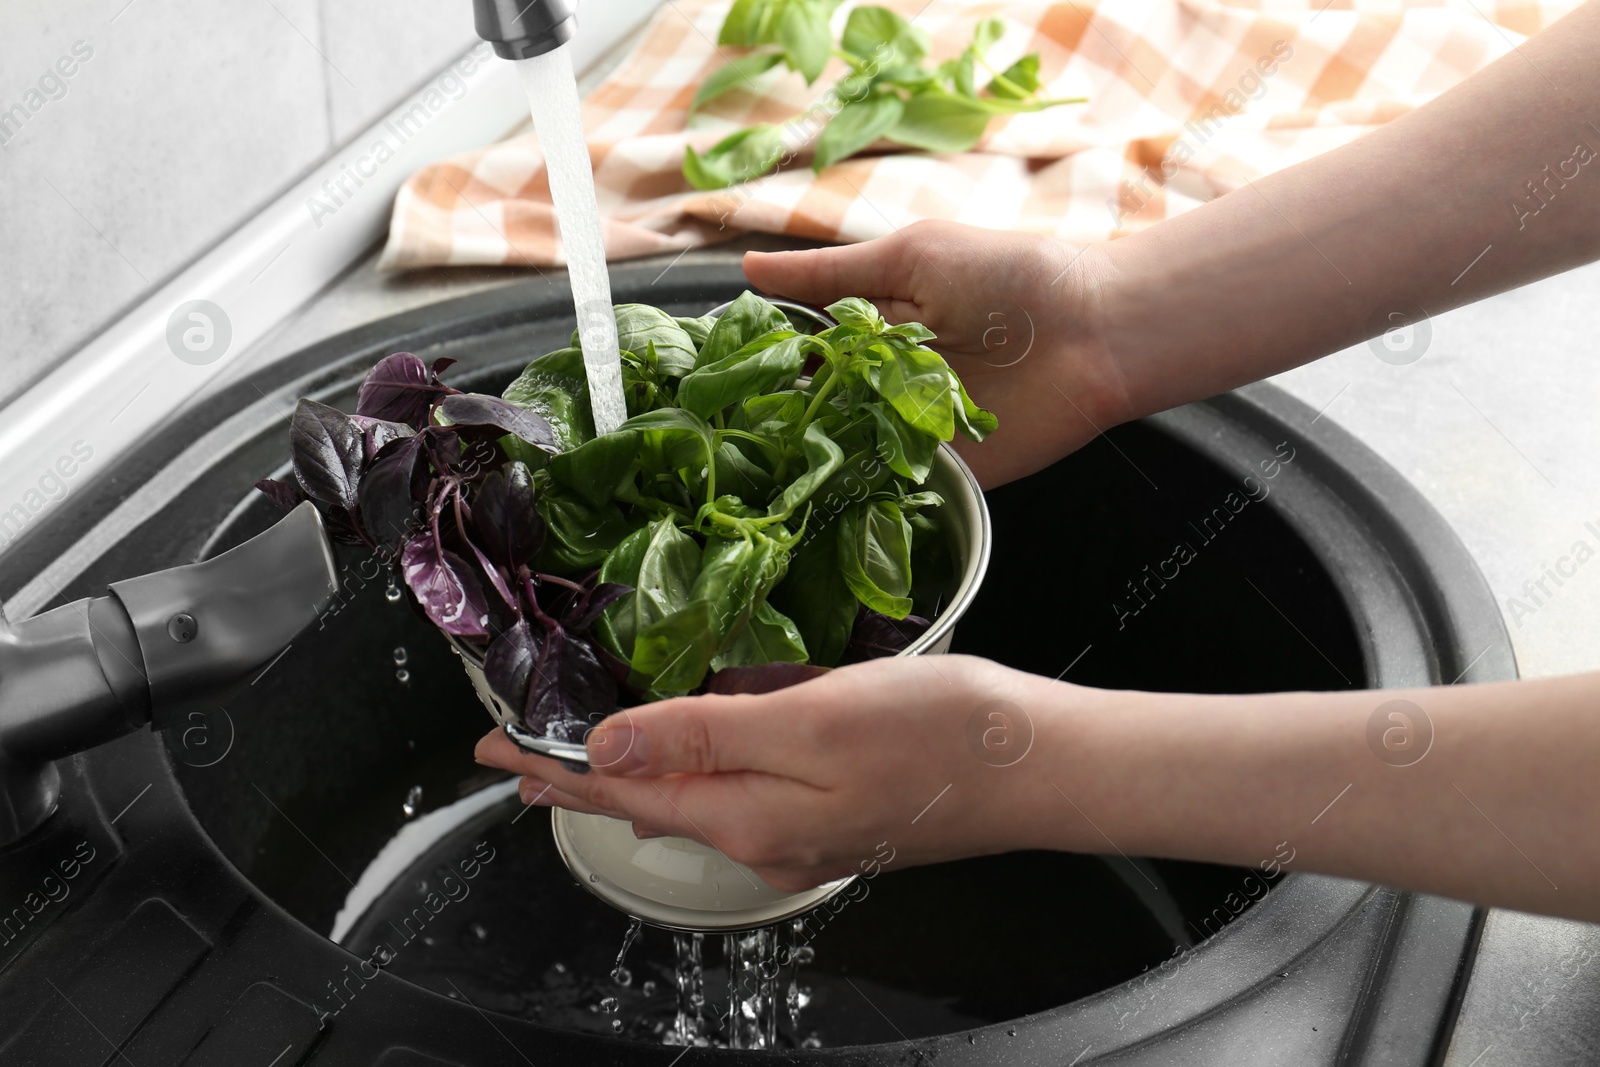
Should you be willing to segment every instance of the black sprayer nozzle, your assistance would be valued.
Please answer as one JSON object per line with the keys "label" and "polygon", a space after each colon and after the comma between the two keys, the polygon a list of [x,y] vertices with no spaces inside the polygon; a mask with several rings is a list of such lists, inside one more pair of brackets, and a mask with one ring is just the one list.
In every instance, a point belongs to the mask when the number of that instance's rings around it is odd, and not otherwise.
{"label": "black sprayer nozzle", "polygon": [[253,539],[213,559],[113,584],[110,596],[80,600],[10,626],[0,615],[0,848],[17,841],[53,811],[60,784],[53,761],[113,739],[149,723],[158,729],[185,721],[189,712],[212,710],[236,687],[249,681],[322,612],[337,590],[332,551],[315,510],[308,502]]}
{"label": "black sprayer nozzle", "polygon": [[504,59],[519,60],[543,54],[569,41],[575,33],[577,0],[474,0],[476,30],[482,39],[492,44],[496,53]]}

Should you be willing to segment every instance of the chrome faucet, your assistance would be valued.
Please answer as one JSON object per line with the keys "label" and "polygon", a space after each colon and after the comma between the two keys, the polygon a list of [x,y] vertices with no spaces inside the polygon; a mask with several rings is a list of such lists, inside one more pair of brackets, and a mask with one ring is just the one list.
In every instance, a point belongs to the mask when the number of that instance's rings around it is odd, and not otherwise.
{"label": "chrome faucet", "polygon": [[0,849],[21,840],[51,816],[59,798],[60,778],[54,762],[149,725],[156,730],[185,722],[191,711],[209,710],[276,656],[327,607],[338,586],[331,548],[316,509],[307,502],[254,539],[207,561],[113,583],[107,596],[83,599],[11,625],[0,611]]}

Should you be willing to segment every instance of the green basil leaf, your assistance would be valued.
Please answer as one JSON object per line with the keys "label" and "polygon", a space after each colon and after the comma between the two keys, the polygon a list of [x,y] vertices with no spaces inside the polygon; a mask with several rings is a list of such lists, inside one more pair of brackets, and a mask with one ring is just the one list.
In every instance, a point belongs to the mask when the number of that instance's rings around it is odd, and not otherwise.
{"label": "green basil leaf", "polygon": [[636,639],[630,664],[635,673],[645,679],[652,694],[658,697],[686,693],[700,685],[717,650],[718,636],[713,628],[714,614],[712,605],[698,599],[642,630]]}
{"label": "green basil leaf", "polygon": [[874,61],[880,70],[888,67],[918,64],[928,53],[928,40],[924,33],[897,13],[880,6],[862,6],[852,10],[847,20],[841,40],[841,49],[864,61]]}
{"label": "green basil leaf", "polygon": [[675,318],[656,308],[641,304],[622,304],[615,307],[620,349],[644,357],[653,343],[655,354],[655,370],[662,375],[680,377],[692,370],[697,354],[697,346],[691,336]]}
{"label": "green basil leaf", "polygon": [[792,328],[788,319],[776,306],[747,289],[718,318],[704,343],[700,346],[697,367],[708,366],[736,352],[757,339],[775,330]]}
{"label": "green basil leaf", "polygon": [[888,501],[868,501],[851,506],[840,516],[838,536],[838,557],[840,573],[858,600],[872,609],[896,619],[903,618],[911,612],[911,529],[897,505]]}
{"label": "green basil leaf", "polygon": [[683,168],[684,176],[697,190],[708,191],[724,188],[760,177],[775,167],[784,152],[780,128],[767,124],[759,124],[731,134],[700,155],[691,147],[686,147]]}
{"label": "green basil leaf", "polygon": [[769,601],[763,601],[756,609],[745,627],[729,645],[726,651],[713,658],[711,665],[715,671],[736,666],[758,666],[774,662],[805,663],[808,658],[807,648],[795,622],[779,611]]}
{"label": "green basil leaf", "polygon": [[619,486],[631,473],[638,450],[638,435],[636,431],[621,430],[597,437],[574,449],[560,454],[550,459],[549,470],[552,478],[570,490],[586,503],[597,508],[612,500]]}
{"label": "green basil leaf", "polygon": [[703,468],[709,463],[715,450],[714,431],[704,420],[691,412],[676,408],[662,408],[632,417],[620,429],[641,431],[644,448],[659,450],[669,468],[674,470]]}
{"label": "green basil leaf", "polygon": [[897,125],[904,109],[901,99],[893,93],[880,93],[846,105],[824,128],[816,143],[812,170],[819,172],[827,166],[855,155],[876,142]]}
{"label": "green basil leaf", "polygon": [[883,349],[883,361],[878,378],[878,387],[881,394],[908,423],[943,442],[954,437],[956,394],[952,382],[954,376],[941,356],[931,350],[918,346],[874,346],[874,352]]}
{"label": "green basil leaf", "polygon": [[812,512],[807,520],[807,531],[813,531],[828,524],[854,502],[859,501],[880,490],[894,475],[893,470],[879,454],[875,442],[872,446],[848,454],[844,463],[811,497]]}
{"label": "green basil leaf", "polygon": [[970,47],[978,53],[984,53],[1003,38],[1005,31],[1005,24],[1003,19],[996,17],[990,17],[980,21],[975,29],[972,43]]}
{"label": "green basil leaf", "polygon": [[956,153],[968,151],[983,137],[992,111],[978,101],[931,86],[908,99],[898,124],[886,135],[892,140],[911,147],[938,153]]}
{"label": "green basil leaf", "polygon": [[785,387],[793,383],[805,364],[808,339],[803,335],[781,330],[764,334],[729,355],[710,363],[704,363],[681,380],[677,394],[678,404],[703,417],[708,417],[747,398]]}
{"label": "green basil leaf", "polygon": [[678,528],[672,517],[668,516],[653,523],[632,537],[645,536],[638,569],[630,583],[636,590],[612,607],[618,612],[617,631],[631,655],[637,635],[688,605],[692,588],[700,568],[701,548],[693,538]]}
{"label": "green basil leaf", "polygon": [[936,335],[920,323],[912,322],[891,326],[881,332],[886,335],[903,338],[915,344],[933,339]]}
{"label": "green basil leaf", "polygon": [[845,457],[841,448],[828,434],[821,422],[812,422],[804,431],[802,446],[807,465],[807,471],[787,486],[769,508],[767,517],[787,520],[843,465]]}
{"label": "green basil leaf", "polygon": [[848,297],[827,306],[825,310],[844,328],[856,328],[868,333],[876,334],[884,329],[885,321],[875,305],[861,297]]}
{"label": "green basil leaf", "polygon": [[848,643],[857,612],[857,599],[841,575],[837,559],[838,524],[814,529],[808,524],[808,536],[791,557],[787,575],[773,590],[771,598],[776,607],[794,621],[814,664],[832,667],[838,663]]}
{"label": "green basil leaf", "polygon": [[998,427],[997,417],[992,413],[979,407],[972,401],[959,377],[952,372],[951,380],[958,393],[959,403],[954,405],[954,414],[958,427],[965,436],[976,442],[980,442]]}
{"label": "green basil leaf", "polygon": [[675,320],[682,329],[689,335],[697,352],[707,339],[717,320],[716,316],[706,315],[695,318],[680,317]]}
{"label": "green basil leaf", "polygon": [[778,17],[777,32],[790,66],[803,75],[808,85],[814,83],[823,70],[831,54],[832,36],[829,24],[830,5],[812,0],[787,0]]}
{"label": "green basil leaf", "polygon": [[739,499],[760,501],[771,497],[777,488],[772,474],[749,456],[735,440],[724,440],[718,447],[715,457],[718,489],[729,491]]}
{"label": "green basil leaf", "polygon": [[752,83],[755,78],[771,69],[784,59],[783,54],[778,52],[757,52],[730,61],[703,82],[692,101],[689,111],[691,116],[702,107],[733,89],[747,87],[753,92],[759,94],[761,89]]}
{"label": "green basil leaf", "polygon": [[[502,393],[503,399],[532,411],[545,419],[553,428],[559,445],[564,450],[574,448],[593,437],[594,430],[581,351],[574,348],[552,353],[534,361]],[[533,459],[521,454],[513,454],[511,458],[520,459],[534,469],[540,468],[548,457]],[[526,445],[524,451],[537,454],[539,450]]]}
{"label": "green basil leaf", "polygon": [[742,406],[742,416],[745,426],[752,432],[765,435],[776,435],[788,430],[800,422],[809,399],[807,394],[796,388],[748,398]]}
{"label": "green basil leaf", "polygon": [[910,425],[891,407],[886,409],[884,404],[873,403],[866,406],[876,426],[878,453],[892,470],[920,485],[929,475],[938,445],[938,439]]}
{"label": "green basil leaf", "polygon": [[539,509],[546,522],[550,535],[539,555],[540,569],[562,573],[587,570],[597,566],[636,528],[613,502],[595,508],[560,485],[547,482],[539,500]]}
{"label": "green basil leaf", "polygon": [[758,43],[763,16],[774,7],[774,0],[735,0],[724,22],[719,34],[718,43],[723,45],[750,46]]}
{"label": "green basil leaf", "polygon": [[1038,53],[1030,53],[1020,59],[990,82],[989,91],[992,95],[1004,99],[1022,100],[1030,97],[1040,88],[1040,57]]}
{"label": "green basil leaf", "polygon": [[[630,660],[637,633],[632,603],[637,592],[626,594],[603,611],[593,626],[594,634],[608,650],[625,661]],[[606,558],[599,571],[599,582],[616,583],[637,589],[642,562],[653,532],[653,526],[645,526],[627,535]]]}

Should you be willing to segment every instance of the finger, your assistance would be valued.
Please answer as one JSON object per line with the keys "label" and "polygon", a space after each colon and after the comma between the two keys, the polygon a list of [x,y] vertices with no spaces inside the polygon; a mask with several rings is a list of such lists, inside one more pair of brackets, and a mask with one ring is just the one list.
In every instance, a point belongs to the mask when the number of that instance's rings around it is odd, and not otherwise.
{"label": "finger", "polygon": [[759,288],[777,295],[822,306],[851,295],[872,298],[886,315],[902,305],[915,308],[909,272],[904,265],[904,243],[881,239],[849,246],[769,253],[751,252],[744,256],[743,267],[748,279]]}
{"label": "finger", "polygon": [[606,719],[585,739],[592,769],[608,777],[658,777],[670,774],[713,774],[743,771],[782,773],[781,762],[793,763],[793,751],[797,747],[796,724],[810,701],[819,679],[770,694],[730,696],[710,695],[669,700],[620,712]]}
{"label": "finger", "polygon": [[601,807],[535,778],[523,778],[518,785],[519,798],[526,806],[559,807],[587,814],[626,819],[625,815]]}

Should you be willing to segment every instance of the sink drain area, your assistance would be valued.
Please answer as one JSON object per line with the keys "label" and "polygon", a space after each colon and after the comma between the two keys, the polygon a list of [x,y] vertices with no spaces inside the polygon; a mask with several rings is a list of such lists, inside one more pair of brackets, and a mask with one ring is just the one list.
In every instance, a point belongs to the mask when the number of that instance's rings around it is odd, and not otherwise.
{"label": "sink drain area", "polygon": [[[63,805],[42,831],[0,856],[0,904],[22,908],[0,919],[0,1063],[167,1063],[452,1064],[891,1063],[1365,1063],[1427,1063],[1447,1033],[1477,924],[1466,905],[1339,880],[1205,865],[1110,856],[1022,853],[885,873],[805,936],[804,960],[776,984],[804,999],[797,1020],[781,1021],[778,1055],[661,1044],[678,1004],[674,935],[646,927],[613,977],[628,922],[573,883],[552,846],[546,812],[523,805],[469,754],[489,723],[444,641],[388,589],[382,569],[357,554],[341,555],[342,604],[235,698],[161,737],[134,735],[62,764]],[[1435,512],[1368,450],[1275,389],[1255,387],[1119,428],[1048,470],[989,494],[997,549],[981,594],[957,631],[954,649],[1086,685],[1208,692],[1335,689],[1490,680],[1516,673],[1498,612],[1468,556]],[[249,488],[287,462],[283,415],[298,394],[347,403],[367,365],[396,349],[459,359],[451,379],[496,392],[532,354],[559,346],[573,325],[562,294],[540,283],[479,294],[364,327],[262,371],[180,419],[0,560],[0,587],[10,596],[86,532],[96,545],[61,588],[67,598],[99,592],[110,581],[213,554],[254,535],[276,516]],[[742,288],[734,267],[689,258],[654,288],[648,271],[615,271],[617,294],[692,315]],[[704,943],[706,1015],[714,1019],[729,999],[719,938]],[[461,817],[400,849],[390,844],[452,805]]]}

